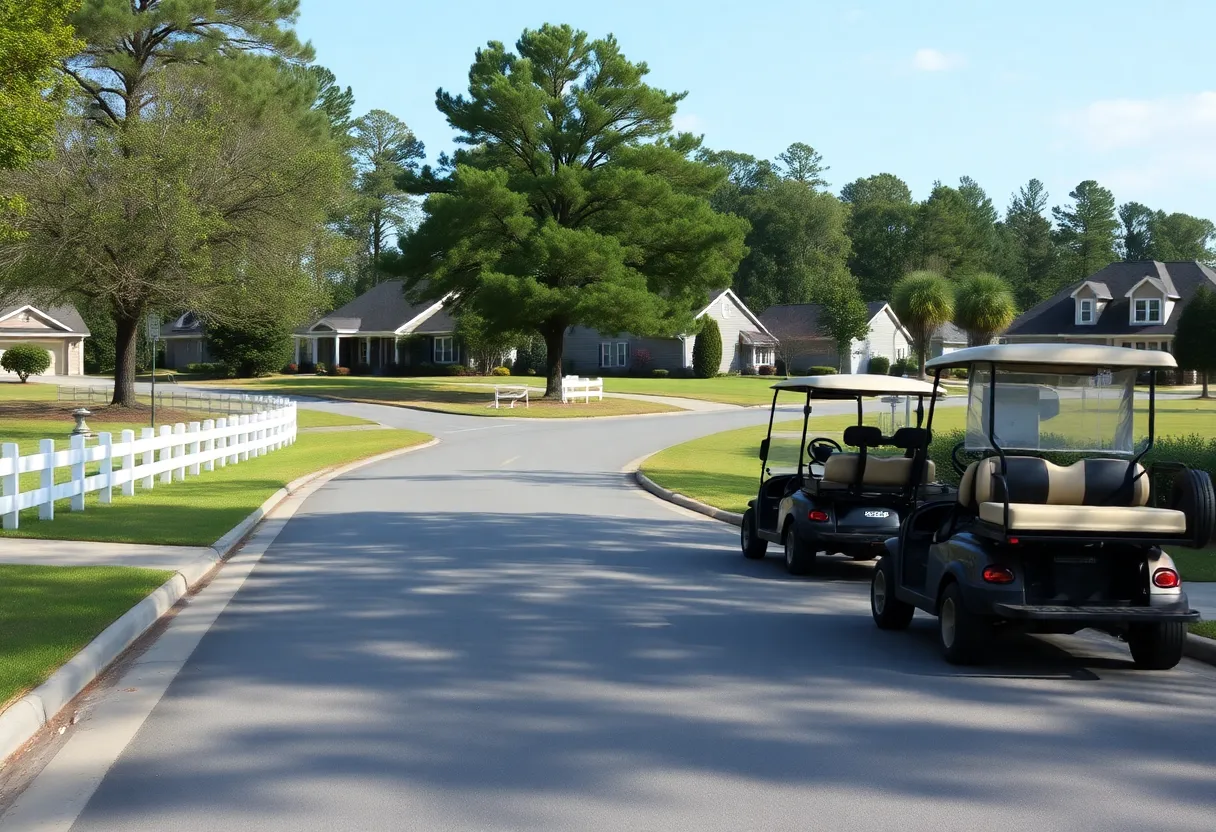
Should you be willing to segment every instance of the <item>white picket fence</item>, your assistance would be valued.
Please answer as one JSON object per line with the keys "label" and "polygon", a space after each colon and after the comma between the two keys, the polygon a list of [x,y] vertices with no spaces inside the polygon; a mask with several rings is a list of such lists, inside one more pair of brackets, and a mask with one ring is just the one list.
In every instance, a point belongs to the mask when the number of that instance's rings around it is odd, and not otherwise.
{"label": "white picket fence", "polygon": [[563,377],[562,384],[561,399],[563,403],[571,402],[582,397],[588,404],[593,396],[602,401],[603,397],[603,378],[581,378],[577,376],[568,375]]}
{"label": "white picket fence", "polygon": [[[159,431],[144,427],[138,440],[132,430],[123,430],[117,443],[111,433],[99,433],[95,445],[82,436],[72,436],[70,448],[56,451],[54,439],[42,439],[37,453],[21,456],[15,443],[0,444],[0,510],[4,529],[18,529],[20,510],[38,507],[40,520],[54,520],[56,500],[71,500],[71,511],[85,510],[85,494],[99,491],[101,504],[111,504],[116,487],[123,496],[133,496],[138,481],[144,489],[151,489],[158,478],[163,485],[257,457],[294,443],[297,433],[295,402],[258,396],[253,401],[266,405],[265,411],[211,420],[160,426]],[[39,488],[21,491],[21,474],[40,472]],[[70,468],[70,480],[55,483],[55,470]],[[99,473],[86,475],[88,465],[99,464]]]}

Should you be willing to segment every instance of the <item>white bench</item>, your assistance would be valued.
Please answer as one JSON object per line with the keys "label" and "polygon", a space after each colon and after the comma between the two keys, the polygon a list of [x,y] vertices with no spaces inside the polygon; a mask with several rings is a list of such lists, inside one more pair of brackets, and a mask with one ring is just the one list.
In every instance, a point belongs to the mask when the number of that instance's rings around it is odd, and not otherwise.
{"label": "white bench", "polygon": [[530,407],[529,400],[529,389],[526,385],[518,386],[512,385],[508,386],[496,385],[494,389],[494,401],[492,405],[495,409],[499,409],[501,401],[510,401],[509,408],[513,408],[518,401],[522,400],[526,407]]}
{"label": "white bench", "polygon": [[603,378],[581,378],[577,376],[563,376],[562,383],[561,399],[563,403],[568,403],[580,397],[589,403],[593,395],[602,402],[603,396]]}

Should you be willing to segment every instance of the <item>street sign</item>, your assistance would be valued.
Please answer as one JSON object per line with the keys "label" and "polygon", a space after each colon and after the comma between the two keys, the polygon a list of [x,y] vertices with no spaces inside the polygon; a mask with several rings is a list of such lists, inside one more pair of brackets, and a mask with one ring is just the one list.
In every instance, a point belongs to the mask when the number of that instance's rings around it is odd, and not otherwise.
{"label": "street sign", "polygon": [[146,330],[147,338],[152,341],[159,340],[160,335],[161,323],[159,313],[148,313],[146,324]]}

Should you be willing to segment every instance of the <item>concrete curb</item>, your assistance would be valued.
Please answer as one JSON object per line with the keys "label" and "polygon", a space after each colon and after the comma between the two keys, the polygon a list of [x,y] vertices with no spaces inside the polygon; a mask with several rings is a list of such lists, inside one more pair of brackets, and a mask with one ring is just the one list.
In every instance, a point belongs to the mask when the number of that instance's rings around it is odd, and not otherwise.
{"label": "concrete curb", "polygon": [[1199,661],[1216,666],[1216,640],[1188,633],[1184,648],[1184,655]]}
{"label": "concrete curb", "polygon": [[0,712],[0,762],[5,761],[31,739],[103,671],[180,600],[231,555],[262,520],[284,500],[307,485],[322,484],[353,470],[388,459],[436,446],[441,440],[433,439],[428,442],[391,451],[341,466],[321,470],[295,480],[280,489],[240,523],[212,545],[213,554],[203,555],[176,572],[170,579],[115,621],[41,685]]}

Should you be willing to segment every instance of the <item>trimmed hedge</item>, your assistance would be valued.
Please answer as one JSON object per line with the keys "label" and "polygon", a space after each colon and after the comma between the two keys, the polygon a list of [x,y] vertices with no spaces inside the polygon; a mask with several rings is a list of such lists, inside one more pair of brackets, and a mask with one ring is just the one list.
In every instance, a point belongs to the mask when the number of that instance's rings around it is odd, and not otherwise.
{"label": "trimmed hedge", "polygon": [[511,370],[504,366],[499,366],[492,369],[490,375],[495,377],[510,376],[511,374]]}
{"label": "trimmed hedge", "polygon": [[669,375],[669,371],[666,369],[660,368],[656,368],[651,370],[651,376],[654,378],[667,378]]}
{"label": "trimmed hedge", "polygon": [[812,376],[819,375],[833,375],[838,374],[838,369],[830,366],[816,365],[818,366],[811,366],[798,375]]}
{"label": "trimmed hedge", "polygon": [[692,358],[694,374],[697,378],[712,378],[717,376],[721,365],[723,346],[720,330],[717,323],[712,317],[706,316],[694,343]]}
{"label": "trimmed hedge", "polygon": [[867,370],[869,374],[887,375],[890,369],[891,364],[890,359],[884,356],[874,356],[869,359]]}
{"label": "trimmed hedge", "polygon": [[51,366],[51,357],[49,352],[44,348],[29,344],[18,344],[5,350],[3,355],[0,359],[0,365],[3,369],[17,374],[21,382],[25,383],[30,375],[40,375],[46,372]]}

